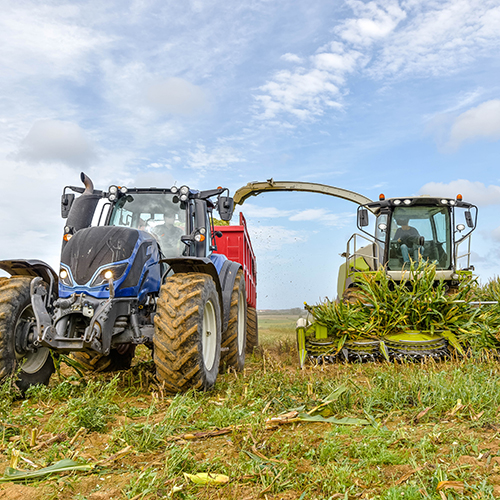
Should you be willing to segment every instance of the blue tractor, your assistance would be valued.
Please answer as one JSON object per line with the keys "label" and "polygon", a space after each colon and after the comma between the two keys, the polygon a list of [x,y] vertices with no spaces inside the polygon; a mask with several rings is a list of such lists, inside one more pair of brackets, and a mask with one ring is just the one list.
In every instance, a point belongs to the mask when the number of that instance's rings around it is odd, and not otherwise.
{"label": "blue tractor", "polygon": [[224,188],[198,192],[186,186],[166,188],[131,188],[112,186],[106,191],[95,190],[92,182],[83,172],[81,178],[85,187],[64,187],[61,209],[63,218],[68,219],[64,228],[60,270],[58,274],[44,262],[33,260],[0,261],[0,268],[11,274],[10,278],[0,278],[0,378],[18,371],[17,384],[22,391],[35,384],[47,384],[54,369],[53,353],[71,353],[85,368],[98,371],[130,368],[136,345],[143,344],[151,348],[159,382],[170,392],[180,392],[191,388],[206,390],[214,385],[219,371],[229,366],[239,370],[243,369],[246,339],[246,290],[241,265],[215,253],[218,233],[214,231],[213,210],[217,210],[222,220],[230,220],[233,210],[233,201]]}

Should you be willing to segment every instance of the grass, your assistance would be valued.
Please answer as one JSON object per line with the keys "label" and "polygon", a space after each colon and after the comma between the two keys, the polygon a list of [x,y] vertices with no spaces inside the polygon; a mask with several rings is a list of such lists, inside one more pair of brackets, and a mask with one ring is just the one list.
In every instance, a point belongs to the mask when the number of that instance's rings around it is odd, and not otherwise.
{"label": "grass", "polygon": [[[244,373],[222,375],[210,393],[164,394],[154,380],[154,366],[146,358],[146,352],[139,350],[139,361],[130,371],[80,378],[67,368],[46,388],[31,389],[26,400],[14,399],[9,385],[0,386],[0,447],[5,468],[19,454],[19,468],[41,468],[64,458],[96,465],[91,473],[78,472],[21,485],[1,484],[0,495],[9,498],[64,499],[94,500],[101,498],[128,499],[302,499],[452,499],[461,497],[485,499],[500,497],[500,372],[497,361],[485,359],[405,364],[376,363],[311,366],[298,370],[293,316],[262,315],[258,328],[262,345],[247,361]],[[338,388],[338,396],[321,407],[321,415],[365,419],[372,424],[359,426],[299,421],[271,425],[269,419],[295,410],[312,411]],[[186,480],[183,473],[196,474],[201,472],[228,475],[231,481],[225,486],[198,486]],[[224,434],[214,435],[219,429],[227,429]]]}

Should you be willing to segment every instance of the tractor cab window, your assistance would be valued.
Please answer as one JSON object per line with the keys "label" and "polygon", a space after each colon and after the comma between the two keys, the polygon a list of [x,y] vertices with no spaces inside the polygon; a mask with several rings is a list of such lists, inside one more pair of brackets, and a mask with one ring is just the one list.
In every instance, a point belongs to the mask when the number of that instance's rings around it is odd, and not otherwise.
{"label": "tractor cab window", "polygon": [[113,208],[110,220],[110,225],[134,228],[148,232],[156,238],[165,257],[175,257],[180,256],[185,246],[181,241],[180,237],[186,233],[186,210],[181,208],[179,203],[174,203],[170,194],[143,193],[131,193],[119,199]]}
{"label": "tractor cab window", "polygon": [[449,269],[451,264],[451,249],[450,214],[447,207],[427,206],[416,205],[416,206],[395,208],[390,221],[389,238],[390,243],[388,265],[389,270],[409,269],[410,261],[424,260],[436,264],[438,269]]}

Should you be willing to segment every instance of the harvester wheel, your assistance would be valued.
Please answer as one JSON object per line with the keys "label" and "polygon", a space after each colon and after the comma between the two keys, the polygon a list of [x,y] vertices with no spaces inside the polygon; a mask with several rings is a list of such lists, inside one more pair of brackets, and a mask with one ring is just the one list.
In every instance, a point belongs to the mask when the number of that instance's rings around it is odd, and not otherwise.
{"label": "harvester wheel", "polygon": [[49,348],[34,348],[33,343],[35,316],[31,305],[30,288],[32,277],[18,276],[13,276],[9,278],[0,278],[0,379],[10,376],[20,367],[19,373],[15,383],[23,394],[30,386],[41,384],[48,385],[50,377],[54,371],[54,364]]}
{"label": "harvester wheel", "polygon": [[248,306],[247,313],[247,320],[246,343],[246,352],[250,354],[253,353],[254,348],[258,346],[258,323],[257,312],[254,307]]}
{"label": "harvester wheel", "polygon": [[214,280],[208,275],[201,273],[178,273],[167,278],[160,291],[155,318],[154,355],[157,377],[168,392],[183,392],[189,389],[208,390],[214,385],[218,374],[221,350],[221,318],[219,297]]}
{"label": "harvester wheel", "polygon": [[135,345],[129,344],[122,349],[111,349],[109,356],[104,356],[98,353],[83,352],[74,352],[70,355],[87,371],[92,372],[109,372],[122,370],[126,370],[130,368],[135,354]]}
{"label": "harvester wheel", "polygon": [[220,367],[222,372],[228,366],[234,367],[238,371],[243,370],[245,359],[246,333],[247,314],[246,295],[245,281],[243,272],[240,268],[237,273],[231,296],[231,300],[228,327],[222,334],[222,347]]}

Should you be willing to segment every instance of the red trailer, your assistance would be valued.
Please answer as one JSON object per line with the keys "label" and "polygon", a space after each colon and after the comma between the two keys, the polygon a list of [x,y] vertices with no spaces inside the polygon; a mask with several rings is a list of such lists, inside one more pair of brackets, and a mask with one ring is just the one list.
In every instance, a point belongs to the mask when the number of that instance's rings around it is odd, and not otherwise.
{"label": "red trailer", "polygon": [[253,348],[258,345],[258,332],[256,306],[256,289],[257,279],[256,258],[251,243],[245,219],[242,213],[240,213],[238,226],[215,226],[215,231],[220,231],[223,237],[217,238],[217,253],[223,254],[230,260],[241,264],[244,272],[247,297],[247,352],[253,351]]}

